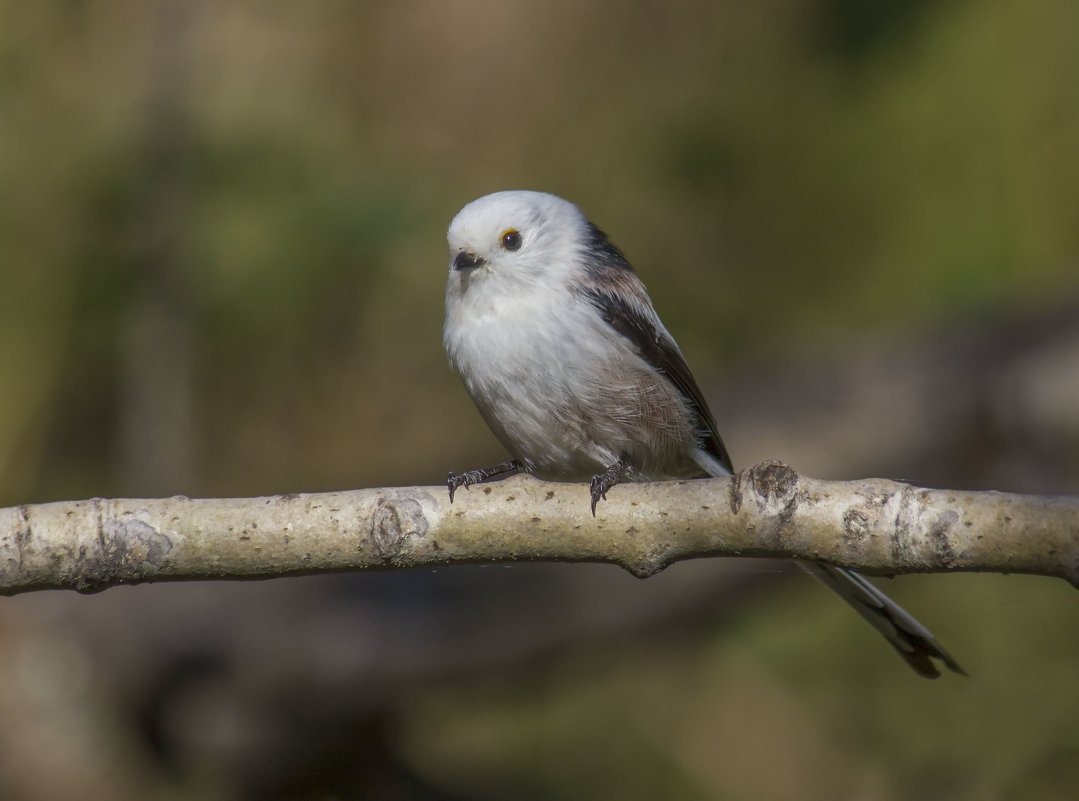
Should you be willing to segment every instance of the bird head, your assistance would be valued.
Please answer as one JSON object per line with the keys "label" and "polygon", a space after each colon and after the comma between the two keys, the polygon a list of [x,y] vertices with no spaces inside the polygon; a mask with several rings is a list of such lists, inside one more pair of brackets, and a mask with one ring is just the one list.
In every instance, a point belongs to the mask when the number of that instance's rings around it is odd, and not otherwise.
{"label": "bird head", "polygon": [[551,286],[566,283],[578,267],[579,257],[588,228],[588,222],[575,205],[554,195],[529,191],[505,191],[484,196],[466,205],[452,221],[448,231],[450,281],[466,286],[472,282],[492,280],[508,284],[544,284]]}

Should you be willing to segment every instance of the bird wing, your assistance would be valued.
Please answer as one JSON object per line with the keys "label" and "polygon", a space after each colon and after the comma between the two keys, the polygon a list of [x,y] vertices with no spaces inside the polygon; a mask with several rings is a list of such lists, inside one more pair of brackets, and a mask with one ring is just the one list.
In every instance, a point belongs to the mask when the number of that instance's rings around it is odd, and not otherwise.
{"label": "bird wing", "polygon": [[675,341],[663,326],[649,300],[642,282],[617,247],[597,228],[591,225],[586,250],[585,266],[589,278],[577,289],[600,313],[605,323],[629,341],[639,356],[668,380],[684,398],[696,417],[698,440],[701,448],[729,473],[733,472],[732,463],[707,403]]}

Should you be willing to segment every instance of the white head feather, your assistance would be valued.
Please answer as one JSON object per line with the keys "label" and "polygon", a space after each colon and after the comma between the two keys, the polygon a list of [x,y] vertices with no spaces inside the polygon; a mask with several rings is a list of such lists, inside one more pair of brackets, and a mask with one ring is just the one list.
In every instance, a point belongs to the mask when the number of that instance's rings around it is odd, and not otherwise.
{"label": "white head feather", "polygon": [[[498,283],[511,282],[558,284],[567,279],[576,266],[589,222],[575,205],[554,195],[530,191],[503,191],[484,196],[466,205],[451,222],[447,236],[450,249],[451,275],[454,271],[452,262],[461,254],[469,254],[481,260],[480,271],[485,276],[495,277]],[[503,243],[504,235],[515,230],[521,237],[520,247],[515,250],[507,249]]]}

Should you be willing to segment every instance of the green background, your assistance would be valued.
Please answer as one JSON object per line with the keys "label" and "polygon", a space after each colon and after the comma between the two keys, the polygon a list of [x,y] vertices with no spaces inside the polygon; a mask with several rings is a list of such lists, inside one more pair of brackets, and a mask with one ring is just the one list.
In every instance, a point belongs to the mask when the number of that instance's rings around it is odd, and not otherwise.
{"label": "green background", "polygon": [[[446,473],[500,460],[503,456],[446,364],[440,341],[448,221],[466,201],[495,190],[529,187],[573,199],[628,254],[709,396],[737,466],[779,457],[818,477],[856,478],[866,470],[954,487],[1074,494],[1079,483],[1077,396],[1056,403],[1071,416],[1026,455],[1056,459],[1047,479],[1015,469],[967,472],[891,456],[863,432],[874,459],[847,457],[824,441],[785,448],[766,416],[740,421],[738,397],[777,393],[768,377],[858,358],[882,367],[910,346],[1011,321],[1017,340],[1047,315],[1067,320],[1079,306],[1079,5],[1063,0],[676,2],[241,2],[0,2],[0,504],[125,495],[234,496],[442,482]],[[962,575],[898,579],[890,588],[944,640],[973,677],[918,681],[843,607],[811,584],[749,565],[725,567],[753,587],[712,607],[641,625],[637,613],[521,660],[496,659],[488,669],[409,672],[380,708],[378,747],[429,791],[464,798],[1067,798],[1079,784],[1079,598],[1059,580]],[[166,597],[179,618],[203,585],[5,599],[0,604],[0,662],[9,732],[0,739],[0,792],[6,799],[243,797],[230,765],[228,733],[167,771],[149,757],[118,711],[129,688],[110,680],[133,669],[72,620],[99,613],[122,628],[127,607]],[[352,777],[279,786],[262,797],[373,797],[375,786]],[[1048,371],[1075,384],[1075,348]],[[679,565],[653,581],[662,590],[697,568]],[[629,593],[645,585],[587,566]],[[425,626],[403,623],[398,636],[422,643]],[[229,637],[242,639],[252,620],[236,614]],[[263,585],[237,585],[226,598],[268,592]],[[542,582],[542,567],[499,577]],[[407,587],[425,594],[425,576],[411,575]],[[279,647],[304,650],[282,629]],[[799,383],[781,386],[798,407]]]}

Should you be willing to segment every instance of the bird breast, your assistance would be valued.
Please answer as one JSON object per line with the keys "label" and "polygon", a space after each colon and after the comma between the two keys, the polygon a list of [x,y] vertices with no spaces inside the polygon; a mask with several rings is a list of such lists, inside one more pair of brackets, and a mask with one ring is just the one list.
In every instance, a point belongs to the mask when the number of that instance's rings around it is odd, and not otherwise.
{"label": "bird breast", "polygon": [[530,472],[548,479],[585,480],[626,455],[643,480],[695,475],[700,469],[687,456],[696,446],[693,414],[676,388],[635,353],[627,340],[603,321],[591,306],[569,292],[504,293],[493,299],[475,285],[460,293],[448,292],[445,343],[452,367],[459,373],[483,417],[501,442]]}

